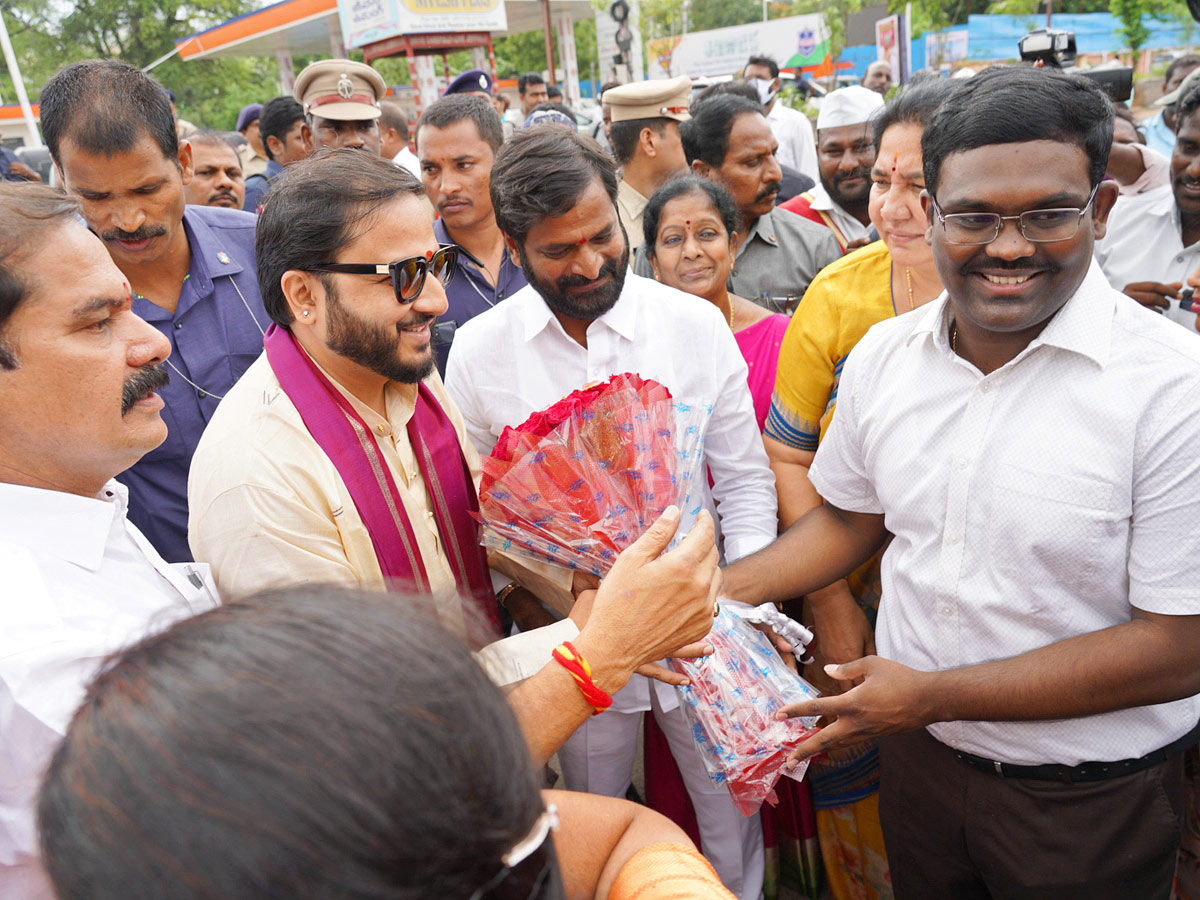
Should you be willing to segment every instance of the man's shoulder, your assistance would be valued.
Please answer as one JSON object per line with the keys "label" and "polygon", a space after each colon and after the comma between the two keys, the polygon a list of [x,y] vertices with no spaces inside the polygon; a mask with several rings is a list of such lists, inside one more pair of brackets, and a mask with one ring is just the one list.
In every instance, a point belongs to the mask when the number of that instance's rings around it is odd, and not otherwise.
{"label": "man's shoulder", "polygon": [[831,254],[831,259],[841,257],[841,253],[833,236],[827,227],[812,221],[804,216],[777,208],[772,210],[765,216],[781,248],[786,244],[790,246],[801,245],[815,252],[823,250]]}
{"label": "man's shoulder", "polygon": [[189,205],[185,209],[185,214],[203,223],[214,231],[238,233],[247,231],[253,234],[257,224],[257,216],[246,211],[207,206]]}
{"label": "man's shoulder", "polygon": [[1148,360],[1164,370],[1176,370],[1184,374],[1191,372],[1200,374],[1200,335],[1195,331],[1146,308],[1131,298],[1115,289],[1111,289],[1115,308],[1113,318],[1114,335],[1112,341],[1114,348],[1119,348],[1135,360]]}

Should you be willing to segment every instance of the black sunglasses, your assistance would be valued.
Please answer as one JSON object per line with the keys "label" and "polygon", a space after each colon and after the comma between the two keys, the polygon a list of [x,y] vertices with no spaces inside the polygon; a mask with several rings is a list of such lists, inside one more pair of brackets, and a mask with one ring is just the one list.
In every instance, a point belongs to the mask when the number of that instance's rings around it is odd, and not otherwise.
{"label": "black sunglasses", "polygon": [[430,256],[416,256],[386,264],[324,263],[309,267],[307,271],[352,274],[390,275],[394,292],[398,302],[404,304],[414,302],[422,291],[427,273],[431,273],[444,286],[448,285],[453,277],[460,248],[456,244],[439,245],[439,249]]}

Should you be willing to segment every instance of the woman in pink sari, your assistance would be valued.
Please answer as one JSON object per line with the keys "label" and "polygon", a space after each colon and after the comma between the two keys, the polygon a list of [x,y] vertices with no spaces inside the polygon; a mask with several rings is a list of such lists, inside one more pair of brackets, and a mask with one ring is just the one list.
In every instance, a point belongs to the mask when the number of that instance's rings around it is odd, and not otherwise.
{"label": "woman in pink sari", "polygon": [[[748,381],[759,429],[763,428],[770,406],[780,348],[790,318],[768,311],[746,299],[729,293],[726,285],[735,257],[737,212],[731,198],[721,186],[689,174],[675,179],[655,192],[643,212],[645,246],[656,280],[712,303],[725,316],[748,367]],[[817,896],[821,865],[813,802],[808,785],[782,778],[776,788],[780,803],[776,808],[762,807],[766,863],[763,894],[769,900],[777,897],[780,881],[805,896]],[[650,807],[672,819],[698,841],[695,815],[664,737],[648,716],[645,725],[645,766],[646,802]]]}
{"label": "woman in pink sari", "polygon": [[747,299],[729,293],[726,286],[735,257],[737,212],[732,200],[721,186],[688,174],[673,180],[654,193],[643,214],[646,250],[657,281],[702,298],[716,306],[726,318],[749,368],[748,382],[760,431],[769,409],[779,349],[790,318],[771,313]]}

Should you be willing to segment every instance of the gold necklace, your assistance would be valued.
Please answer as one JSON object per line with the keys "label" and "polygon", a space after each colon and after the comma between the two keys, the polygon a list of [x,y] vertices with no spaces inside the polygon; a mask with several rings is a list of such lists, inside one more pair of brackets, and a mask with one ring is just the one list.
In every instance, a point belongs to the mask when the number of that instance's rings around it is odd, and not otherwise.
{"label": "gold necklace", "polygon": [[957,326],[956,322],[953,322],[951,327],[950,340],[952,348],[952,352],[957,353],[956,347],[957,331]]}
{"label": "gold necklace", "polygon": [[734,331],[734,321],[733,298],[727,294],[728,314],[728,320],[731,331]]}
{"label": "gold necklace", "polygon": [[910,307],[910,311],[915,309],[913,292],[910,269],[906,266],[905,271],[908,300]]}

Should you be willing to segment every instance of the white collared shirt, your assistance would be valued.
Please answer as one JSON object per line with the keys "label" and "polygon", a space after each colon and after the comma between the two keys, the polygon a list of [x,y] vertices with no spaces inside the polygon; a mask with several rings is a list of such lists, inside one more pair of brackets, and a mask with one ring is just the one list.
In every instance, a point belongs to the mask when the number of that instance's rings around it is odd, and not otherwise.
{"label": "white collared shirt", "polygon": [[[1162,283],[1184,282],[1188,275],[1200,265],[1200,241],[1185,248],[1182,241],[1182,228],[1171,184],[1165,184],[1135,195],[1123,195],[1118,198],[1109,215],[1105,237],[1095,243],[1094,254],[1110,284],[1119,291],[1130,283],[1151,281]],[[1181,310],[1178,301],[1172,301],[1167,317],[1195,331],[1196,314]]]}
{"label": "white collared shirt", "polygon": [[869,238],[870,225],[865,225],[834,201],[822,183],[819,180],[809,192],[814,197],[810,205],[811,209],[824,212],[831,218],[844,235],[848,242]]}
{"label": "white collared shirt", "polygon": [[781,165],[786,165],[813,179],[819,185],[819,171],[814,132],[811,123],[805,114],[784,105],[777,97],[766,118],[778,143],[777,159]]}
{"label": "white collared shirt", "polygon": [[[986,376],[951,350],[947,337],[951,313],[946,294],[926,308],[875,325],[849,356],[840,381],[837,411],[809,474],[820,495],[839,508],[882,515],[895,537],[884,556],[877,642],[880,655],[920,670],[942,670],[1012,657],[1070,637],[1130,621],[1133,608],[1164,615],[1200,615],[1200,357],[1200,337],[1170,324],[1109,287],[1094,264],[1078,290],[1035,340],[1011,362]],[[1061,721],[939,723],[928,728],[939,741],[979,756],[1014,764],[1077,763],[1139,757],[1184,735],[1200,717],[1200,698]]]}
{"label": "white collared shirt", "polygon": [[[723,316],[706,301],[628,272],[617,305],[588,326],[586,349],[569,336],[532,285],[459,328],[447,365],[446,388],[462,414],[468,437],[482,454],[489,453],[505,426],[519,426],[532,412],[545,408],[572,391],[615,374],[631,372],[664,384],[676,398],[714,404],[705,439],[706,460],[713,479],[712,494],[719,506],[725,557],[731,562],[772,542],[776,533],[776,494],[747,384],[747,367]],[[649,708],[645,680],[636,676],[622,693],[636,694],[643,705],[625,708]],[[664,702],[675,705],[673,688],[661,696]]]}
{"label": "white collared shirt", "polygon": [[217,606],[217,597],[204,564],[167,564],[127,519],[127,491],[123,485],[110,480],[97,498],[0,483],[0,570],[3,574],[0,590],[0,896],[7,900],[51,900],[52,892],[38,860],[34,807],[40,776],[83,696],[86,684],[109,655],[176,620]]}

